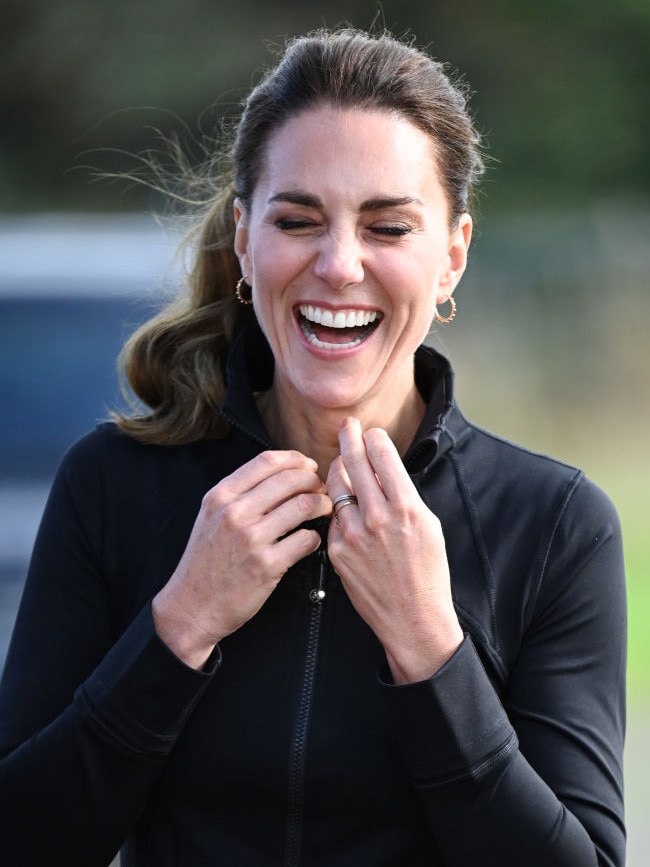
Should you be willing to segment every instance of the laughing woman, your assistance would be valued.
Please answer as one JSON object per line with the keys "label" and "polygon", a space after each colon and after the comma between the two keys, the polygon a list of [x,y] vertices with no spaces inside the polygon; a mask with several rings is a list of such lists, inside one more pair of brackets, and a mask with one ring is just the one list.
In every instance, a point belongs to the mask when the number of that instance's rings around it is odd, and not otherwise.
{"label": "laughing woman", "polygon": [[611,503],[580,471],[492,436],[467,422],[454,402],[450,364],[423,343],[433,320],[451,318],[472,235],[469,196],[482,171],[479,143],[461,90],[428,55],[389,36],[342,30],[297,38],[248,98],[195,243],[195,260],[185,295],[131,337],[123,355],[131,387],[149,409],[101,426],[74,446],[61,464],[38,536],[0,692],[0,847],[5,865],[106,865],[120,848],[124,867],[231,865],[587,867],[623,865],[622,753],[624,721],[625,599],[619,526]]}

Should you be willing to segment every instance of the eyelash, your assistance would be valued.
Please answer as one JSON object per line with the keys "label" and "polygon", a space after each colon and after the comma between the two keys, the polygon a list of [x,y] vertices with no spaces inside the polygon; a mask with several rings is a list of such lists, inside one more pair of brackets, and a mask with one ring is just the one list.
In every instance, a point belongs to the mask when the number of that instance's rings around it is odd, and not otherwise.
{"label": "eyelash", "polygon": [[283,231],[289,231],[299,229],[305,229],[313,227],[315,224],[307,220],[285,218],[281,218],[275,221],[276,227]]}
{"label": "eyelash", "polygon": [[396,225],[392,225],[376,227],[371,227],[372,231],[382,235],[386,235],[392,237],[402,237],[408,234],[412,231],[412,227],[402,224],[398,224]]}
{"label": "eyelash", "polygon": [[[369,226],[370,231],[378,235],[383,236],[400,238],[408,234],[413,231],[412,227],[405,224],[392,224],[394,225],[376,226]],[[282,231],[308,230],[313,228],[317,228],[319,224],[307,220],[286,218],[280,218],[275,223],[276,227]]]}

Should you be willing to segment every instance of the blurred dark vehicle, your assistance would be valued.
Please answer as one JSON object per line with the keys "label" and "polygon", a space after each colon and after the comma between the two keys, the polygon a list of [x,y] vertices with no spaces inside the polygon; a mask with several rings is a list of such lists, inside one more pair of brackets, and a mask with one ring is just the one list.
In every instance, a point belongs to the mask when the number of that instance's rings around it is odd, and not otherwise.
{"label": "blurred dark vehicle", "polygon": [[125,337],[160,306],[175,279],[173,264],[176,238],[149,217],[93,217],[86,216],[5,218],[0,221],[0,664],[2,668],[35,534],[52,478],[67,447],[107,416],[111,408],[124,405],[118,383],[116,359]]}

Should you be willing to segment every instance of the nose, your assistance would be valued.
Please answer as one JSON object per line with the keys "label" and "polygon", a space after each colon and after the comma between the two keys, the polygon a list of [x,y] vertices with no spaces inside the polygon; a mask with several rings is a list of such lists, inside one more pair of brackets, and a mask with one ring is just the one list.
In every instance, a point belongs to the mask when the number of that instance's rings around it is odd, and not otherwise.
{"label": "nose", "polygon": [[355,232],[351,231],[327,232],[322,239],[315,266],[315,275],[323,280],[333,289],[342,290],[348,286],[361,283],[364,278],[364,269],[362,253],[360,242]]}

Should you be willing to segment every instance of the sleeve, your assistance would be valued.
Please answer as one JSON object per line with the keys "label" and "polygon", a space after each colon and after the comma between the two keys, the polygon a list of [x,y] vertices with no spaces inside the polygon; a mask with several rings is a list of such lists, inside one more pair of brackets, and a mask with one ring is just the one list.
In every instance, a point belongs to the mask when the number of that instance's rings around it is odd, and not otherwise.
{"label": "sleeve", "polygon": [[613,506],[599,489],[584,479],[574,492],[558,522],[531,607],[518,656],[502,694],[497,694],[469,636],[445,667],[427,682],[400,686],[383,683],[389,710],[408,771],[425,804],[428,818],[446,867],[524,864],[528,867],[622,867],[625,860],[622,771],[625,718],[626,610],[621,533]]}
{"label": "sleeve", "polygon": [[10,864],[108,865],[136,823],[184,725],[220,662],[217,649],[203,672],[193,671],[176,658],[155,633],[149,604],[145,605],[121,635],[115,635],[109,592],[98,568],[101,482],[94,438],[88,440],[65,459],[55,480],[40,527],[0,686],[0,861]]}

